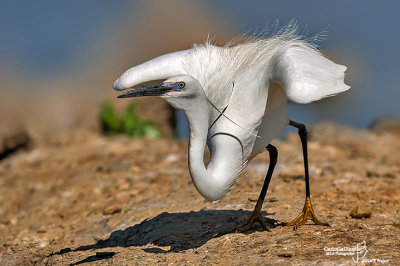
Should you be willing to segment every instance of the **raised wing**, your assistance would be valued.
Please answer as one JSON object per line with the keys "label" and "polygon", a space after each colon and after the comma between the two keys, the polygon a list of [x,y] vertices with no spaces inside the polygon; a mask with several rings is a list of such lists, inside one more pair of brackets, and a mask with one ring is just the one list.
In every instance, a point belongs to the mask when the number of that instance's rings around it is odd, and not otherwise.
{"label": "raised wing", "polygon": [[168,78],[174,76],[186,73],[183,67],[183,63],[189,50],[181,51],[170,53],[163,55],[133,67],[124,72],[115,82],[113,86],[114,90],[122,90],[133,87],[146,82],[152,81],[163,80]]}
{"label": "raised wing", "polygon": [[293,45],[287,49],[284,53],[276,58],[276,63],[275,70],[273,74],[273,81],[280,83],[284,90],[288,100],[298,103],[309,103],[326,97],[333,96],[347,90],[351,87],[344,84],[344,73],[347,68],[346,66],[336,64],[322,55],[319,51],[310,47],[298,45]]}

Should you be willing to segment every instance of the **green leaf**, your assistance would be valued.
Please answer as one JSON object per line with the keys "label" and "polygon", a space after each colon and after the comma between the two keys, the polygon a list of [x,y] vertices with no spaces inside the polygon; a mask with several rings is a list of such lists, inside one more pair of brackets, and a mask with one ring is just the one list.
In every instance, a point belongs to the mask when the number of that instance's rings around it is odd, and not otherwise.
{"label": "green leaf", "polygon": [[99,118],[104,134],[108,136],[112,136],[119,133],[123,133],[135,138],[139,138],[145,136],[152,138],[159,138],[161,135],[159,131],[152,121],[146,120],[141,120],[135,113],[136,104],[133,102],[129,104],[124,113],[121,117],[117,116],[111,103],[106,101],[103,105],[99,115]]}
{"label": "green leaf", "polygon": [[99,116],[101,125],[105,133],[106,132],[115,132],[119,131],[120,125],[120,121],[116,115],[113,108],[112,104],[109,102],[107,102],[103,104],[103,105]]}

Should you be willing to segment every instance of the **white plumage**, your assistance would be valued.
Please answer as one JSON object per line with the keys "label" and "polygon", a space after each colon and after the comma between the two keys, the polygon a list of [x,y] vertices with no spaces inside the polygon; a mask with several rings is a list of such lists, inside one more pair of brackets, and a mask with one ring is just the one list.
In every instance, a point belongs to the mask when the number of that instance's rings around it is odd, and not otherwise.
{"label": "white plumage", "polygon": [[[232,42],[222,48],[210,44],[196,45],[191,49],[164,55],[127,70],[114,84],[115,90],[121,90],[135,86],[145,82],[163,79],[167,79],[166,84],[182,81],[186,83],[185,91],[171,91],[161,96],[174,106],[184,111],[188,119],[190,127],[189,168],[194,183],[199,192],[207,199],[216,200],[226,195],[235,183],[237,178],[249,160],[262,151],[282,130],[289,122],[286,112],[286,100],[298,103],[307,103],[345,91],[350,88],[343,81],[346,67],[335,63],[326,58],[312,45],[297,36],[294,29],[290,27],[269,38],[250,38],[242,43]],[[211,158],[208,167],[204,167],[203,154],[207,142],[211,153]]]}

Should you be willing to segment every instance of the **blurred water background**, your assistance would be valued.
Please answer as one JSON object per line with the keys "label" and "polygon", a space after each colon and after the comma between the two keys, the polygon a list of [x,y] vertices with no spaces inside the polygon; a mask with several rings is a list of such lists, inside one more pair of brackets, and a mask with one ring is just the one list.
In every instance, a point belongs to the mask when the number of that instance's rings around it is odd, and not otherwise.
{"label": "blurred water background", "polygon": [[[399,52],[400,34],[396,27],[400,24],[398,13],[400,2],[396,1],[379,2],[370,0],[348,1],[296,1],[292,0],[276,1],[237,1],[227,0],[211,1],[128,1],[84,0],[57,1],[43,0],[36,1],[20,0],[0,1],[0,118],[3,123],[18,123],[22,121],[32,121],[33,117],[57,126],[67,128],[79,122],[84,114],[98,112],[99,104],[108,98],[114,99],[117,94],[111,90],[114,81],[125,69],[165,53],[189,48],[192,44],[204,42],[209,34],[215,37],[220,45],[242,33],[259,31],[279,20],[279,25],[283,26],[293,19],[298,23],[300,32],[308,37],[320,33],[327,36],[318,45],[325,54],[336,62],[347,66],[346,83],[353,88],[345,93],[307,105],[289,104],[288,110],[290,118],[308,124],[327,119],[359,128],[366,128],[374,119],[384,116],[399,116],[400,82],[399,68],[400,56]],[[185,136],[188,132],[183,119],[178,113],[179,137]]]}

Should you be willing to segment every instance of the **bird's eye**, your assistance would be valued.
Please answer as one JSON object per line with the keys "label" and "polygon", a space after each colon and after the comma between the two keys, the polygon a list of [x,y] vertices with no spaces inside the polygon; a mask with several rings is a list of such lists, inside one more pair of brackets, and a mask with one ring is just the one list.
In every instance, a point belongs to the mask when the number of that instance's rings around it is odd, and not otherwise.
{"label": "bird's eye", "polygon": [[179,82],[178,85],[179,88],[182,89],[185,87],[185,83],[183,82]]}

